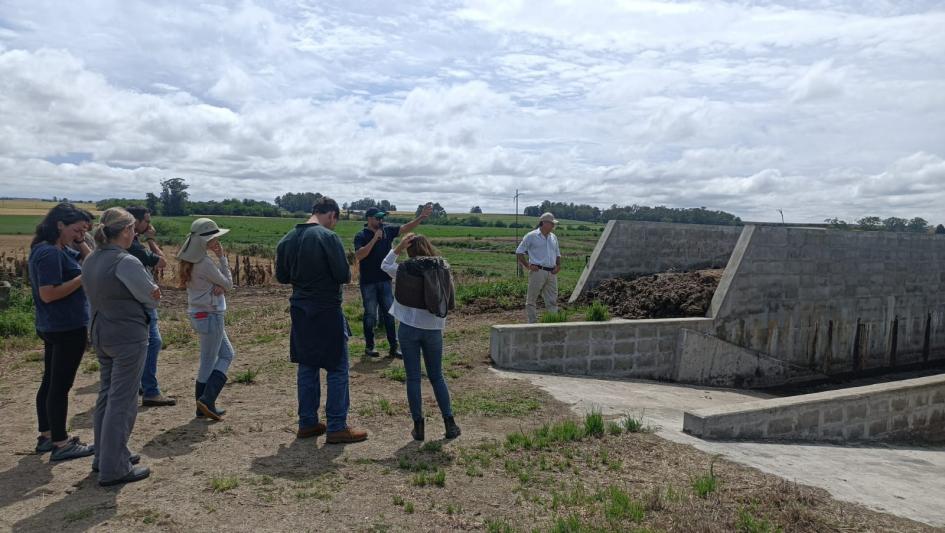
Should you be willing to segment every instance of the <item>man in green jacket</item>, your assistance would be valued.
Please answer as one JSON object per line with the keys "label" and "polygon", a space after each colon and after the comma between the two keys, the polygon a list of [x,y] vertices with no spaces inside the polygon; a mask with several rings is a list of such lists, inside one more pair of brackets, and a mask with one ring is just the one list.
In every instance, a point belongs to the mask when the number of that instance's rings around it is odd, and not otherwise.
{"label": "man in green jacket", "polygon": [[[350,270],[342,242],[333,229],[337,223],[340,211],[337,201],[323,196],[313,205],[313,214],[306,223],[296,225],[278,244],[276,258],[276,278],[281,283],[291,283],[294,289],[290,299],[291,332],[290,337],[290,361],[297,363],[297,383],[299,426],[297,433],[298,438],[314,437],[327,432],[327,443],[346,443],[367,440],[367,431],[349,427],[346,420],[349,408],[348,343],[350,331],[342,310],[342,286],[351,280]],[[320,400],[320,369],[325,369],[327,375],[326,424],[318,422],[318,411]]]}

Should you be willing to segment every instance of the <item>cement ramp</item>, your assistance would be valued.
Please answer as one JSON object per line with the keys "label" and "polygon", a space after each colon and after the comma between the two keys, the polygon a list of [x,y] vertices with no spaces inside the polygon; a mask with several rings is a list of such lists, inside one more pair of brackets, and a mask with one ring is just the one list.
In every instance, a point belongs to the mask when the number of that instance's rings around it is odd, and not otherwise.
{"label": "cement ramp", "polygon": [[721,389],[644,381],[605,380],[580,377],[512,372],[493,369],[502,378],[527,380],[570,406],[579,415],[598,407],[605,415],[642,414],[646,424],[656,427],[658,435],[672,441],[690,445],[708,453],[719,454],[728,459],[798,483],[822,488],[838,499],[858,503],[876,510],[904,517],[938,527],[945,527],[945,508],[942,497],[945,492],[945,448],[914,448],[891,446],[846,446],[707,441],[682,433],[683,411],[751,401],[769,396],[753,391]]}

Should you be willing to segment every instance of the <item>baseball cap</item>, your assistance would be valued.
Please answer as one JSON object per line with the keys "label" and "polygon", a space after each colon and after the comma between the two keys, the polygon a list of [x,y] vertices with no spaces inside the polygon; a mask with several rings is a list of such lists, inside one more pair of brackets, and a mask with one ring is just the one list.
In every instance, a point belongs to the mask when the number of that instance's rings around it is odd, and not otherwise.
{"label": "baseball cap", "polygon": [[365,217],[374,217],[379,219],[384,218],[387,214],[387,212],[379,209],[376,207],[370,207],[365,213]]}

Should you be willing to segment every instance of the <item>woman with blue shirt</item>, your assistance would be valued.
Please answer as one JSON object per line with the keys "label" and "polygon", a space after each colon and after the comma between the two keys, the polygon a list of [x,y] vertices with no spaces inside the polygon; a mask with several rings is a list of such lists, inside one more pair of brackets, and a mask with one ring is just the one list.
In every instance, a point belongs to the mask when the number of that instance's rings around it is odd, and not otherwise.
{"label": "woman with blue shirt", "polygon": [[49,211],[35,231],[29,258],[29,275],[34,303],[37,335],[44,341],[44,372],[36,400],[39,435],[37,439],[36,453],[52,452],[50,460],[57,461],[73,459],[94,455],[94,447],[83,443],[76,437],[70,438],[67,432],[68,396],[87,344],[89,316],[88,302],[82,287],[81,253],[71,248],[75,243],[83,241],[90,219],[88,214],[69,203],[60,203]]}
{"label": "woman with blue shirt", "polygon": [[[420,359],[422,355],[427,374],[444,421],[445,439],[457,438],[461,432],[453,417],[448,388],[442,373],[442,353],[443,349],[442,332],[446,325],[446,315],[454,306],[455,295],[449,265],[427,238],[421,235],[407,234],[394,250],[389,251],[380,267],[392,278],[396,280],[395,299],[389,311],[400,323],[398,334],[404,361],[408,401],[414,425],[412,435],[415,440],[422,441],[425,437],[420,381],[421,375]],[[398,265],[397,258],[405,249],[410,259]]]}

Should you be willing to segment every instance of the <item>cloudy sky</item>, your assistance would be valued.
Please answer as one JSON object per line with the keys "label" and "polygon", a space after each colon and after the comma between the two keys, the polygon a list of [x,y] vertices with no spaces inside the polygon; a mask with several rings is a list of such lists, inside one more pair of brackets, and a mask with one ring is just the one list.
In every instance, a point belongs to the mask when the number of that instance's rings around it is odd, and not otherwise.
{"label": "cloudy sky", "polygon": [[514,189],[521,189],[523,206],[549,199],[608,206],[614,203],[719,208],[753,220],[776,220],[780,208],[791,221],[820,221],[827,217],[916,216],[945,223],[945,0],[694,1],[470,0],[466,2],[312,1],[177,2],[0,0],[0,196],[141,197],[168,177],[185,177],[196,200],[247,197],[270,200],[283,192],[321,191],[345,202],[368,195],[408,207],[427,200],[439,201],[452,213],[480,205],[487,212],[511,212]]}

